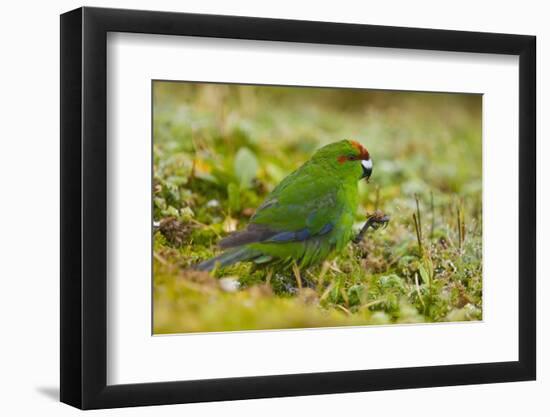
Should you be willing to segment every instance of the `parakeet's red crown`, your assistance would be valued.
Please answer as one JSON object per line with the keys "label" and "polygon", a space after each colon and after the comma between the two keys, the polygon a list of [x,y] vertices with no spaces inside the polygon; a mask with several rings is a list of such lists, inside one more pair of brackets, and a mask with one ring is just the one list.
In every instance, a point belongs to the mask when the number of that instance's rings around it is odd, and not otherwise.
{"label": "parakeet's red crown", "polygon": [[355,147],[359,153],[358,158],[359,159],[363,160],[367,160],[371,158],[370,157],[369,153],[366,148],[363,147],[359,142],[355,141],[350,141],[350,142],[354,148]]}
{"label": "parakeet's red crown", "polygon": [[356,156],[342,155],[337,158],[340,163],[344,163],[345,161],[354,160],[368,160],[370,159],[370,155],[366,148],[363,147],[360,143],[356,141],[350,140],[349,143],[355,148],[358,153]]}

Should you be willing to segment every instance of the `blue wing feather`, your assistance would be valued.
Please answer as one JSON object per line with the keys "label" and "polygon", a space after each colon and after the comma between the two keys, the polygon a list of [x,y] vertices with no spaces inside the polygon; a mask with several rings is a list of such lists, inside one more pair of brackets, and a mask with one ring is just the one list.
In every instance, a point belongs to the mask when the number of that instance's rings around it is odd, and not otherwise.
{"label": "blue wing feather", "polygon": [[294,232],[290,231],[286,231],[278,233],[263,241],[265,242],[282,243],[296,241],[304,241],[308,239],[313,236],[320,236],[329,233],[333,228],[333,224],[329,222],[322,227],[317,234],[312,234],[309,229],[305,228]]}

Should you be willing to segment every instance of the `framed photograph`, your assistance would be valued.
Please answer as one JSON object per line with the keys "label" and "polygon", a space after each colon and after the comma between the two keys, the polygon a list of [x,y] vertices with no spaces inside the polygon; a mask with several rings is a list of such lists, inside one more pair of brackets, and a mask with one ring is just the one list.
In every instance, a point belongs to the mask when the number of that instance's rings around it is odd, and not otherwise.
{"label": "framed photograph", "polygon": [[242,17],[93,8],[85,7],[61,15],[61,401],[85,409],[534,380],[536,373],[535,37],[531,36]]}

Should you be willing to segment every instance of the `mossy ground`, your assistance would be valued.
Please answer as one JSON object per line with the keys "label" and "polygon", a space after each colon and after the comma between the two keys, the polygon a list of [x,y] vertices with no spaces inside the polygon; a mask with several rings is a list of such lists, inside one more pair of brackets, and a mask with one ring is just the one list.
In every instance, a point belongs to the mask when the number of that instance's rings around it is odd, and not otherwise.
{"label": "mossy ground", "polygon": [[[481,97],[472,95],[241,86],[156,82],[154,86],[154,265],[154,333],[169,333],[476,320],[482,319],[482,200]],[[240,264],[206,273],[188,270],[188,266],[217,254],[216,242],[232,231],[242,228],[266,195],[285,176],[309,158],[318,146],[348,137],[359,141],[369,149],[375,165],[370,183],[360,182],[361,203],[356,218],[358,230],[368,214],[380,209],[392,218],[387,228],[368,232],[361,244],[349,244],[344,251],[323,264],[305,271],[280,271]]]}

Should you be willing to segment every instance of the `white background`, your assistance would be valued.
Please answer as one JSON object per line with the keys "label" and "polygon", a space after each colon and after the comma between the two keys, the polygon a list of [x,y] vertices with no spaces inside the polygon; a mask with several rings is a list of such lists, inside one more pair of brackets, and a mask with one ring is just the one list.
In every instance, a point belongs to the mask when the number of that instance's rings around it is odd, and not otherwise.
{"label": "white background", "polygon": [[[235,40],[213,40],[129,34],[113,34],[108,37],[108,237],[108,384],[118,384],[314,372],[508,361],[517,361],[518,221],[517,203],[505,210],[500,209],[510,201],[517,201],[518,164],[509,162],[518,159],[518,58],[511,56],[415,51]],[[390,88],[404,90],[445,91],[483,93],[483,205],[486,215],[483,222],[484,322],[453,324],[298,330],[180,335],[150,337],[151,316],[149,308],[151,298],[150,229],[150,172],[145,169],[150,163],[151,79],[172,79],[352,87]],[[282,346],[297,346],[308,355],[298,355]],[[507,227],[508,242],[502,240],[502,225]],[[346,355],[334,354],[345,345]],[[368,136],[364,139],[370,144],[378,138]]]}
{"label": "white background", "polygon": [[[59,92],[58,13],[82,5],[73,1],[61,1],[54,4],[43,2],[11,2],[4,5],[2,17],[2,93],[1,97],[2,143],[0,170],[2,196],[1,215],[3,221],[0,275],[3,284],[0,310],[3,338],[0,346],[1,394],[0,408],[5,415],[23,415],[33,413],[44,415],[70,415],[78,413],[70,407],[56,403],[58,388],[58,336],[59,211],[58,168]],[[508,5],[502,1],[464,1],[447,4],[439,1],[347,2],[306,2],[208,1],[135,1],[88,1],[88,5],[228,14],[235,14],[378,24],[534,34],[538,35],[538,52],[539,186],[539,213],[549,212],[550,208],[548,191],[542,194],[544,184],[548,183],[550,168],[539,163],[549,157],[547,144],[540,139],[549,134],[548,122],[542,120],[550,95],[549,84],[541,76],[548,69],[550,33],[543,2],[523,1]],[[550,340],[550,308],[543,295],[550,293],[549,266],[539,261],[538,309],[539,315],[539,376],[536,382],[321,396],[104,411],[93,413],[101,415],[221,415],[227,416],[299,414],[332,415],[337,413],[431,415],[546,415],[549,408],[547,394],[550,389],[550,367],[546,355]],[[550,220],[539,215],[539,260],[550,250]]]}

